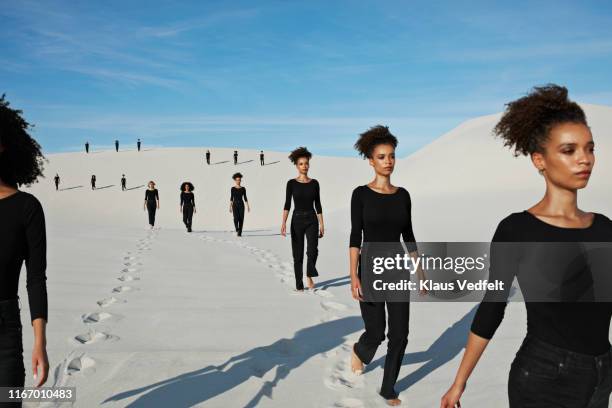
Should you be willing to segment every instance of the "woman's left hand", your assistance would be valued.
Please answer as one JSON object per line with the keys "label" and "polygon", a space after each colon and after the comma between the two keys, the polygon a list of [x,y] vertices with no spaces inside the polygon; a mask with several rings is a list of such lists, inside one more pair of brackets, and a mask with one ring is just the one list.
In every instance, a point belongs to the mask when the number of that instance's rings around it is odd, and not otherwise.
{"label": "woman's left hand", "polygon": [[48,378],[49,366],[48,358],[46,350],[44,346],[37,346],[35,345],[33,349],[32,356],[32,371],[34,375],[35,380],[37,380],[36,386],[37,388],[44,384]]}

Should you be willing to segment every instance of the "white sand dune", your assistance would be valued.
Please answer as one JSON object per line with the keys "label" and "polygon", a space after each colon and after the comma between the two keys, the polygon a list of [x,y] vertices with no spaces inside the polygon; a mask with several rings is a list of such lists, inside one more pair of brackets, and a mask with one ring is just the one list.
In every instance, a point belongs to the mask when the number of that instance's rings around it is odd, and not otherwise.
{"label": "white sand dune", "polygon": [[[384,407],[384,401],[376,394],[382,378],[383,345],[363,377],[354,377],[346,365],[351,345],[362,331],[358,305],[349,296],[347,256],[350,194],[355,186],[367,183],[372,176],[370,167],[361,158],[313,157],[310,174],[320,181],[327,233],[320,243],[318,291],[295,295],[289,239],[278,235],[286,181],[296,174],[285,152],[266,152],[267,166],[259,166],[257,150],[240,150],[240,165],[233,166],[232,147],[212,150],[212,166],[204,164],[204,149],[170,148],[137,151],[49,154],[45,180],[28,189],[44,203],[48,227],[49,255],[48,280],[50,307],[48,348],[52,369],[49,385],[76,385],[78,407],[106,406],[165,407],[209,406],[214,407]],[[406,187],[412,194],[415,234],[420,241],[489,240],[500,218],[533,205],[543,193],[543,181],[526,158],[516,158],[489,134],[499,115],[470,120],[415,153],[398,161],[394,183]],[[468,303],[413,303],[411,312],[410,339],[398,386],[410,407],[434,407],[453,379],[476,305]],[[507,407],[505,394],[508,368],[525,330],[524,305],[510,304],[505,319],[472,378],[462,405],[476,407]],[[586,109],[595,137],[598,161],[589,187],[581,193],[581,207],[612,215],[612,193],[607,178],[611,173],[612,143],[606,135],[612,120],[612,108],[587,105]],[[229,207],[229,191],[234,171],[242,171],[252,209],[246,216],[243,239],[232,236],[233,225]],[[186,179],[194,182],[197,208],[192,235],[184,231],[179,210],[179,184]],[[147,218],[143,210],[144,186],[151,178],[157,182],[161,201],[156,231],[146,230]],[[21,289],[24,322],[28,312],[23,275]],[[52,180],[56,172],[62,177],[61,191],[55,192]],[[88,185],[91,174],[96,174],[100,189],[92,191]],[[28,362],[32,339],[26,329],[25,354]],[[125,172],[130,190],[121,192],[119,180]]]}

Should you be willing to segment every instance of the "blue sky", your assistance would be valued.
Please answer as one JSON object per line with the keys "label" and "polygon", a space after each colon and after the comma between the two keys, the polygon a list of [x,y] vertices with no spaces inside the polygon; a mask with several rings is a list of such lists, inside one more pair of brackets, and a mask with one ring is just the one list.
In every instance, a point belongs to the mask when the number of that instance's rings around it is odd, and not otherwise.
{"label": "blue sky", "polygon": [[352,145],[359,133],[374,124],[387,124],[400,140],[399,154],[408,154],[469,118],[501,111],[504,103],[522,95],[534,85],[552,82],[567,85],[574,100],[612,106],[612,2],[603,1],[482,1],[248,1],[48,1],[0,0],[0,93],[6,93],[13,106],[23,110],[27,119],[36,125],[34,134],[47,152],[80,150],[85,140],[100,148],[109,147],[116,138],[129,145],[140,137],[147,146],[217,146],[287,151],[301,144],[320,154],[353,155]]}

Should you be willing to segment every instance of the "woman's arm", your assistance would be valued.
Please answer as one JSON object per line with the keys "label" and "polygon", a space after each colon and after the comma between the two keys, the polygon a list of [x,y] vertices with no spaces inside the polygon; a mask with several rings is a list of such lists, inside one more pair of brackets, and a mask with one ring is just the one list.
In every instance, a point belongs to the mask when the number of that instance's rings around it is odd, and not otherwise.
{"label": "woman's arm", "polygon": [[349,259],[352,297],[356,300],[363,301],[361,293],[361,288],[360,279],[358,273],[358,265],[360,253],[360,249],[362,240],[363,220],[363,206],[358,187],[353,192],[351,200],[351,227],[349,249]]}
{"label": "woman's arm", "polygon": [[322,207],[320,197],[320,188],[319,184],[317,180],[313,180],[314,183],[315,181],[315,191],[314,204],[316,211],[319,223],[319,237],[323,237],[324,235],[324,224],[322,212]]}
{"label": "woman's arm", "polygon": [[286,223],[291,206],[292,193],[291,186],[291,180],[289,180],[286,185],[286,197],[283,209],[282,217],[281,230],[281,234],[282,236],[286,236]]}

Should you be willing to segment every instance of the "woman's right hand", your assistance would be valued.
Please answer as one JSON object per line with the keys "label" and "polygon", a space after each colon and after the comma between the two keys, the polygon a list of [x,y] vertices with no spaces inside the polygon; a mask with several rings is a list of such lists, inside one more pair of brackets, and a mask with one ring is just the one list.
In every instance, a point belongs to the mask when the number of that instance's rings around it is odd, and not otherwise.
{"label": "woman's right hand", "polygon": [[353,299],[361,301],[363,301],[363,299],[361,293],[361,288],[360,279],[357,277],[353,277],[355,278],[351,278],[351,290]]}
{"label": "woman's right hand", "polygon": [[461,386],[457,384],[453,384],[442,398],[440,408],[461,408],[460,398],[465,390],[465,385]]}
{"label": "woman's right hand", "polygon": [[287,236],[286,235],[286,225],[284,222],[281,226],[281,232],[280,232],[283,237]]}

